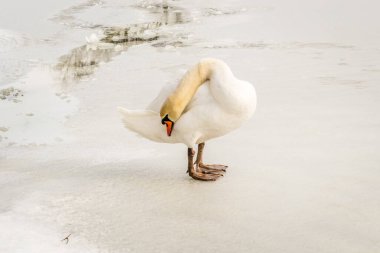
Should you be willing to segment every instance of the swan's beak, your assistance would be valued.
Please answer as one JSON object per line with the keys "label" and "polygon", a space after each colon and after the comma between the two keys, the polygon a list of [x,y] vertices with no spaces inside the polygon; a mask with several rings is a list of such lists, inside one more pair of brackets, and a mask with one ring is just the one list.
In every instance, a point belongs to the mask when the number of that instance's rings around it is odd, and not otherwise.
{"label": "swan's beak", "polygon": [[166,125],[167,134],[170,138],[174,125],[175,124],[171,121],[164,121]]}
{"label": "swan's beak", "polygon": [[165,124],[166,126],[167,134],[170,138],[173,129],[174,127],[174,122],[168,118],[168,115],[167,115],[163,118],[162,119],[162,124]]}

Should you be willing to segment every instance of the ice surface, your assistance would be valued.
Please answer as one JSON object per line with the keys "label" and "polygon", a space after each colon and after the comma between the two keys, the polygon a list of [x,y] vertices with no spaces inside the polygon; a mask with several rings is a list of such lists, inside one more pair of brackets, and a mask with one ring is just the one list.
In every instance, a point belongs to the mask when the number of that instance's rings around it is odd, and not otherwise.
{"label": "ice surface", "polygon": [[[0,252],[266,252],[353,252],[380,252],[380,133],[379,99],[380,95],[380,22],[378,14],[379,4],[375,1],[257,1],[164,1],[164,9],[161,1],[52,1],[38,0],[24,3],[26,9],[19,9],[20,1],[0,2]],[[116,109],[118,105],[133,109],[145,108],[165,84],[176,82],[187,68],[203,57],[216,57],[225,60],[237,76],[254,84],[258,94],[258,109],[252,120],[235,132],[205,144],[205,162],[228,164],[229,168],[225,177],[214,183],[196,182],[186,175],[186,146],[153,143],[125,130]],[[70,234],[69,241],[62,240]]]}

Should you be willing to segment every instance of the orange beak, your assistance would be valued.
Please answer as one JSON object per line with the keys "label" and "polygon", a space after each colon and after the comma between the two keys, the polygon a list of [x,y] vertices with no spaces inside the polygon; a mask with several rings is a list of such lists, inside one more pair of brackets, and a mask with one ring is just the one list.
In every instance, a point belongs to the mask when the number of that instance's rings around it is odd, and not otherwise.
{"label": "orange beak", "polygon": [[172,132],[174,123],[171,121],[164,121],[164,122],[166,126],[167,134],[170,138]]}

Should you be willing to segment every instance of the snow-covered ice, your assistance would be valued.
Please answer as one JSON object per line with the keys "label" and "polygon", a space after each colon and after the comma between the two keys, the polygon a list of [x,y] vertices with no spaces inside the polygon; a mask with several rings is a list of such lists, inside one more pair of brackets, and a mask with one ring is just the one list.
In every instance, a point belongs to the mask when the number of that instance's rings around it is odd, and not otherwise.
{"label": "snow-covered ice", "polygon": [[[253,0],[221,1],[87,0],[54,1],[40,0],[26,2],[17,0],[0,2],[0,252],[260,252],[348,252],[380,252],[380,113],[380,18],[378,14],[380,4],[375,1],[349,1]],[[186,147],[182,145],[159,144],[143,139],[124,129],[116,109],[120,106],[133,109],[145,107],[166,83],[177,82],[186,69],[203,57],[223,58],[238,77],[254,83],[258,96],[258,109],[252,120],[233,133],[206,143],[205,161],[229,164],[225,178],[213,183],[196,182],[186,175]],[[70,234],[68,242],[62,239]]]}

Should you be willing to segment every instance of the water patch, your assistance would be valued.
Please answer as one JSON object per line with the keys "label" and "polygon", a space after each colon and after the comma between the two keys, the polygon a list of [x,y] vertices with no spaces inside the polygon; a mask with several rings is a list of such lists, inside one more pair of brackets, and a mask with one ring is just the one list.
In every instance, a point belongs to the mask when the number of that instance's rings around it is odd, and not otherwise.
{"label": "water patch", "polygon": [[104,35],[92,34],[87,40],[87,44],[77,48],[73,49],[70,53],[59,58],[59,62],[56,66],[56,69],[60,71],[62,80],[66,82],[75,80],[79,80],[92,74],[99,65],[101,63],[109,62],[114,57],[120,54],[131,46],[140,44],[146,42],[148,42],[159,39],[155,29],[161,25],[157,23],[153,23],[134,25],[126,28],[114,27],[104,28]]}
{"label": "water patch", "polygon": [[[182,9],[164,4],[148,5],[146,2],[141,4],[135,8],[147,8],[151,13],[161,13],[160,21],[130,25],[125,27],[109,27],[101,26],[102,31],[96,34],[92,34],[90,37],[86,38],[87,44],[71,50],[69,54],[61,56],[58,63],[55,67],[61,74],[61,78],[66,84],[71,81],[78,81],[93,74],[95,70],[101,63],[105,63],[111,61],[113,57],[117,56],[132,46],[144,43],[150,43],[162,39],[166,40],[153,45],[156,47],[177,46],[183,46],[183,42],[179,40],[182,36],[176,37],[173,34],[162,32],[159,27],[170,25],[179,24],[189,21]],[[170,36],[174,36],[176,41],[167,40]],[[82,7],[78,9],[83,10]]]}

